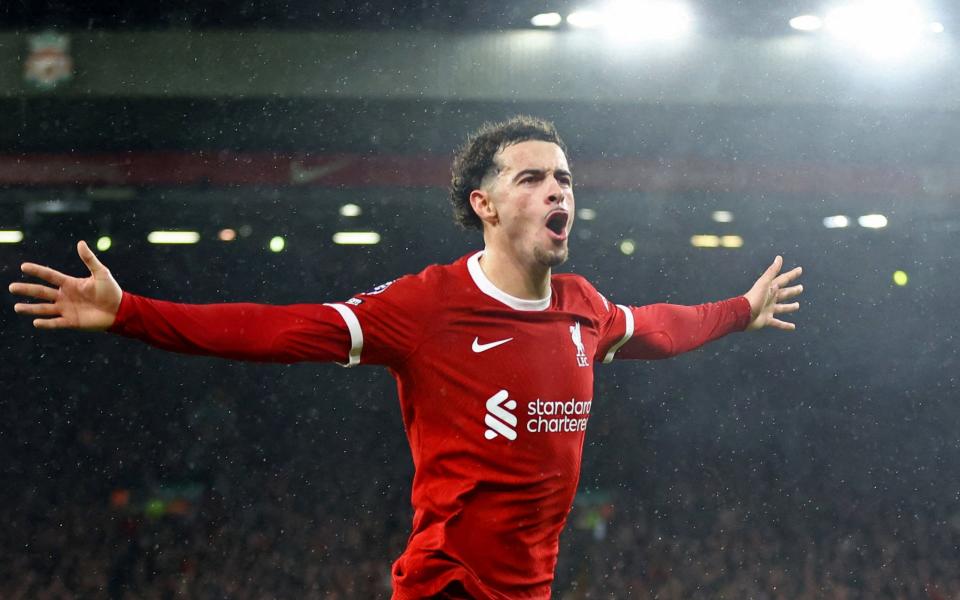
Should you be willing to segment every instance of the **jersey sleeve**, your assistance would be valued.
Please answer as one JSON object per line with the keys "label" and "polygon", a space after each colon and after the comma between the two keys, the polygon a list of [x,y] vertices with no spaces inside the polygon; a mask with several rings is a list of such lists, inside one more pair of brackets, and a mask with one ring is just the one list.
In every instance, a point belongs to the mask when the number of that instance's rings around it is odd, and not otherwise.
{"label": "jersey sleeve", "polygon": [[291,363],[304,361],[337,362],[347,367],[362,364],[381,364],[392,366],[404,360],[419,344],[427,321],[423,317],[430,305],[419,276],[406,276],[340,303],[277,306],[251,303],[189,304],[161,301],[124,292],[116,319],[109,332],[136,339],[169,351],[244,360]]}
{"label": "jersey sleeve", "polygon": [[308,304],[281,306],[247,303],[206,304],[186,304],[156,300],[124,292],[119,310],[110,332],[136,339],[169,351],[255,361],[290,363],[304,361],[347,361],[350,344],[349,333],[336,309],[328,305]]}
{"label": "jersey sleeve", "polygon": [[440,291],[435,283],[431,283],[429,274],[425,272],[417,275],[408,275],[379,286],[368,292],[358,294],[345,302],[329,305],[340,314],[349,331],[350,343],[348,366],[359,364],[378,364],[392,367],[401,364],[418,347],[430,328],[439,321],[439,315],[434,312],[435,303],[433,299]]}
{"label": "jersey sleeve", "polygon": [[661,303],[638,307],[610,304],[605,301],[605,317],[601,325],[601,339],[595,359],[609,364],[614,358],[637,359],[657,359],[668,358],[694,349],[733,332],[742,331],[749,324],[751,316],[750,305],[745,297],[741,296],[726,300],[690,306]]}

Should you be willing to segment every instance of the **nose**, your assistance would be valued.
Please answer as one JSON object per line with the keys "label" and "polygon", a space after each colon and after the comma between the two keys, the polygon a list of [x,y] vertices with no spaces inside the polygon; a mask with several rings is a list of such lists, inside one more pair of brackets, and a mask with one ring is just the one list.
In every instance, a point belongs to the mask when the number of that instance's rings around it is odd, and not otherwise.
{"label": "nose", "polygon": [[550,178],[550,186],[548,200],[550,203],[563,204],[567,199],[565,192],[556,178]]}

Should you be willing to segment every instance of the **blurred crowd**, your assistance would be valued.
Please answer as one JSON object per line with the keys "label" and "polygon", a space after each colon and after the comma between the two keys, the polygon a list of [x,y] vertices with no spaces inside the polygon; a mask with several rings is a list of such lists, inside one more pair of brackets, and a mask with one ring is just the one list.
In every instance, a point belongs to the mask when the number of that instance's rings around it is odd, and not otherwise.
{"label": "blurred crowd", "polygon": [[[9,497],[0,519],[2,575],[0,579],[0,597],[10,600],[88,598],[146,599],[389,598],[389,565],[402,549],[407,525],[400,495],[330,496],[296,499],[289,477],[267,477],[252,471],[241,483],[249,488],[232,500],[209,489],[190,514],[150,516],[113,507],[103,500],[54,493],[34,487]],[[563,541],[555,597],[564,600],[587,598],[680,598],[829,599],[875,598],[943,600],[960,597],[960,572],[957,567],[960,524],[935,510],[924,513],[899,509],[858,512],[842,523],[810,506],[805,513],[776,519],[751,514],[748,501],[712,510],[659,509],[610,496],[603,510],[610,522],[588,525],[583,517],[595,508],[576,506]]]}
{"label": "blurred crowd", "polygon": [[[228,390],[264,390],[262,377],[282,384],[316,376],[295,367],[245,368],[217,360],[195,368],[212,370],[235,384],[211,384],[194,398],[171,400],[167,406],[135,400],[126,415],[100,414],[66,400],[59,406],[20,406],[22,426],[11,434],[17,451],[6,473],[16,478],[3,488],[0,515],[0,598],[50,600],[74,598],[153,599],[389,598],[391,562],[402,552],[410,524],[409,487],[412,470],[388,378],[374,375],[343,378],[331,372],[321,399],[243,398]],[[817,489],[809,477],[792,490],[780,480],[775,456],[746,456],[719,476],[670,475],[654,466],[634,473],[637,478],[599,489],[590,472],[611,470],[605,454],[623,446],[611,424],[624,415],[597,415],[596,442],[588,445],[582,490],[562,539],[554,596],[562,600],[593,598],[916,599],[960,599],[960,518],[955,497],[940,502],[867,500],[853,489]],[[615,462],[628,472],[650,458],[641,455]],[[95,353],[90,364],[109,364],[105,355]],[[156,353],[156,360],[181,360]],[[41,422],[47,431],[30,430]]]}
{"label": "blurred crowd", "polygon": [[567,564],[581,563],[566,570],[575,575],[568,586],[556,588],[558,598],[633,598],[648,599],[711,598],[775,600],[851,599],[855,598],[936,599],[960,598],[960,570],[956,569],[960,542],[960,521],[931,507],[878,507],[841,516],[817,506],[792,506],[787,498],[775,509],[782,513],[779,517],[755,512],[758,507],[749,499],[705,510],[701,505],[694,514],[669,508],[649,510],[627,503],[617,505],[617,515],[609,527],[606,539],[589,543],[584,532],[575,532],[581,539],[567,541]]}

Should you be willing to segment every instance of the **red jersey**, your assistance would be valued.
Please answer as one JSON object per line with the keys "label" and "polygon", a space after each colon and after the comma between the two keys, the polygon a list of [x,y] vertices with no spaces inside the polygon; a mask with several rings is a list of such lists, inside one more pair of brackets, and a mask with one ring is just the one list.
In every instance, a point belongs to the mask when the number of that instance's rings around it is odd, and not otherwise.
{"label": "red jersey", "polygon": [[541,300],[520,300],[497,289],[483,273],[477,253],[449,265],[429,267],[417,275],[408,275],[339,304],[274,306],[247,304],[187,305],[150,300],[125,292],[113,331],[171,350],[268,361],[335,360],[346,365],[375,364],[387,365],[397,382],[403,419],[415,466],[412,499],[415,520],[406,550],[393,566],[394,600],[431,596],[456,581],[477,599],[549,598],[557,559],[559,539],[577,488],[585,429],[593,403],[593,365],[617,358],[666,358],[745,327],[750,319],[750,305],[744,297],[695,306],[657,304],[634,308],[610,303],[579,275],[553,274],[549,296]]}

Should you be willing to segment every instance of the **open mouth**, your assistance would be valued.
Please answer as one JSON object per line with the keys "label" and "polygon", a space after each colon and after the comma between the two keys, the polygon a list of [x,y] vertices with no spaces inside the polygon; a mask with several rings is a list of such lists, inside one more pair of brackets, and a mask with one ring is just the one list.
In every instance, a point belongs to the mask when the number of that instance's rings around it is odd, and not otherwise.
{"label": "open mouth", "polygon": [[561,210],[552,213],[547,217],[546,226],[556,237],[564,238],[566,234],[566,229],[569,219],[569,213]]}

